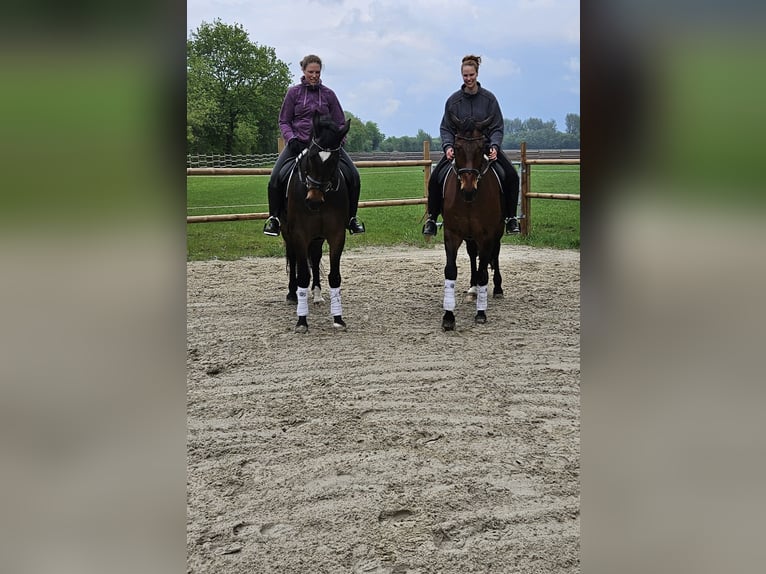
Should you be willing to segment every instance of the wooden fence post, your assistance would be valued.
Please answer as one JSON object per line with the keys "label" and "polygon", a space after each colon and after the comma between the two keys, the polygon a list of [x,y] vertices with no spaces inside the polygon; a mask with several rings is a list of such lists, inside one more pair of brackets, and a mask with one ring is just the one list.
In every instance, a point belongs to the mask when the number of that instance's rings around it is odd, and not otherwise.
{"label": "wooden fence post", "polygon": [[526,149],[526,142],[522,140],[520,148],[521,172],[521,197],[522,213],[520,231],[523,236],[529,235],[531,229],[530,200],[528,196],[530,175],[530,166],[527,162]]}
{"label": "wooden fence post", "polygon": [[[431,163],[424,166],[424,197],[427,198],[428,194],[428,186],[431,174]],[[430,153],[430,141],[423,141],[423,159],[430,162],[431,158]],[[427,205],[426,210],[427,212]]]}

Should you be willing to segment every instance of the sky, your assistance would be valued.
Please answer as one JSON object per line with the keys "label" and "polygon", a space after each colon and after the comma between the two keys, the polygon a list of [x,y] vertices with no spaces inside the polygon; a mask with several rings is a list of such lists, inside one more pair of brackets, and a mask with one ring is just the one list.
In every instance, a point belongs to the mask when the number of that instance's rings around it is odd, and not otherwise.
{"label": "sky", "polygon": [[558,131],[565,131],[567,113],[580,114],[580,0],[355,0],[284,0],[257,2],[250,0],[187,0],[187,39],[203,23],[220,19],[225,25],[241,24],[253,43],[274,48],[277,58],[288,65],[296,84],[302,76],[299,63],[306,54],[317,54],[323,59],[322,82],[335,91],[343,108],[364,122],[374,122],[385,137],[415,136],[421,130],[437,138],[446,99],[462,85],[461,64],[462,56],[473,53],[482,57],[478,81],[497,96],[504,118],[555,120]]}

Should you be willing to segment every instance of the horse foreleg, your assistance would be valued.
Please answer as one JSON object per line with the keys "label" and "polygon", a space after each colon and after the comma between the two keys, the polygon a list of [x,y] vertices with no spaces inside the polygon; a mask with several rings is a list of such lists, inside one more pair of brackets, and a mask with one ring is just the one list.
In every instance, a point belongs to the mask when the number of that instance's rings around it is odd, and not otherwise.
{"label": "horse foreleg", "polygon": [[496,245],[492,260],[493,274],[493,282],[494,286],[493,293],[493,298],[504,298],[504,293],[502,287],[502,277],[499,268],[499,254],[501,245],[499,240]]}
{"label": "horse foreleg", "polygon": [[330,255],[330,271],[328,277],[328,282],[330,286],[330,309],[333,320],[333,328],[337,328],[342,330],[346,330],[347,326],[342,317],[341,284],[342,280],[340,269],[340,262],[345,240],[345,227],[341,231],[342,235],[334,243],[330,244],[329,257]]}
{"label": "horse foreleg", "polygon": [[296,260],[293,250],[285,243],[288,272],[288,292],[286,297],[286,301],[294,303],[297,303],[297,297],[296,290],[297,286],[296,271]]}
{"label": "horse foreleg", "polygon": [[309,250],[309,256],[311,265],[312,283],[312,292],[314,305],[323,303],[324,301],[321,290],[321,282],[320,267],[322,252],[323,239],[314,239],[310,245]]}
{"label": "horse foreleg", "polygon": [[477,264],[477,248],[476,243],[472,240],[466,240],[466,250],[469,258],[470,266],[470,288],[466,291],[465,302],[475,302],[477,290],[476,286]]}
{"label": "horse foreleg", "polygon": [[455,304],[455,286],[457,275],[457,266],[456,261],[459,244],[455,245],[453,241],[448,241],[445,233],[445,242],[446,264],[444,270],[444,286],[443,307],[445,312],[442,319],[442,329],[446,331],[454,330],[455,326],[455,318],[454,314]]}
{"label": "horse foreleg", "polygon": [[480,255],[477,276],[477,283],[476,314],[474,319],[475,323],[480,324],[486,323],[487,318],[486,314],[488,299],[488,288],[489,276],[488,271],[489,259],[484,255]]}
{"label": "horse foreleg", "polygon": [[310,276],[307,255],[304,248],[303,252],[296,257],[297,261],[297,286],[296,290],[297,298],[297,306],[296,311],[298,318],[295,328],[295,332],[299,333],[303,333],[307,332],[308,328],[307,318],[309,313],[308,296]]}

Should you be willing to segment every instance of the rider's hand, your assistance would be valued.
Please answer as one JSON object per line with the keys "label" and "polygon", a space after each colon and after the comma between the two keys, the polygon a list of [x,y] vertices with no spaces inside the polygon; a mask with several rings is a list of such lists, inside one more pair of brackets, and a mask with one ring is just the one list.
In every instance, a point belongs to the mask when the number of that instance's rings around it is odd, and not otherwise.
{"label": "rider's hand", "polygon": [[454,157],[454,148],[450,146],[446,148],[445,153],[446,156],[448,160],[452,161]]}
{"label": "rider's hand", "polygon": [[296,138],[292,138],[288,143],[288,148],[291,154],[291,155],[295,156],[299,155],[303,147],[300,141]]}
{"label": "rider's hand", "polygon": [[497,147],[495,146],[491,146],[489,150],[488,157],[491,160],[496,160],[497,158]]}

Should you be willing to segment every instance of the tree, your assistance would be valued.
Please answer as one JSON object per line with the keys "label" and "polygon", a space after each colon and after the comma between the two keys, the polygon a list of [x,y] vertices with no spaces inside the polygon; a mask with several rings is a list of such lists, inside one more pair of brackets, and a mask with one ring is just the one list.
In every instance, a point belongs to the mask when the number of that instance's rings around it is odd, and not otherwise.
{"label": "tree", "polygon": [[187,148],[189,152],[204,153],[261,153],[277,151],[278,115],[284,95],[290,84],[291,78],[288,66],[276,58],[275,49],[251,42],[246,31],[239,24],[227,25],[216,19],[213,24],[203,22],[187,42]]}
{"label": "tree", "polygon": [[351,127],[346,137],[345,148],[347,152],[364,152],[372,150],[372,146],[371,139],[367,133],[366,126],[353,114],[349,112],[344,112],[346,119],[351,119]]}
{"label": "tree", "polygon": [[384,141],[385,137],[380,131],[376,122],[369,121],[365,123],[366,131],[371,140],[372,150],[380,150],[380,144]]}
{"label": "tree", "polygon": [[566,123],[566,133],[576,136],[579,140],[580,136],[580,116],[577,114],[571,113],[566,115],[565,121]]}

